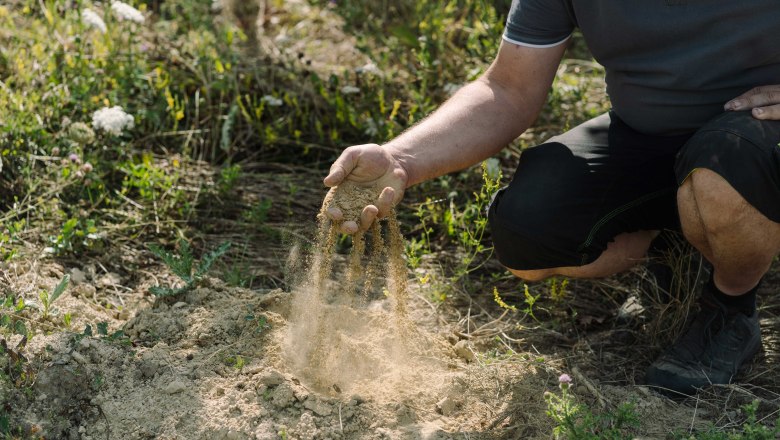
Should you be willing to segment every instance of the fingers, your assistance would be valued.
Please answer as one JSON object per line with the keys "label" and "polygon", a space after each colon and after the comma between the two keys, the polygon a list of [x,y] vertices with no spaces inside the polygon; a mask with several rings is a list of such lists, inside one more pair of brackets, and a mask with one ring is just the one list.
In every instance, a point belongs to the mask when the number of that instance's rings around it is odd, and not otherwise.
{"label": "fingers", "polygon": [[329,174],[325,178],[323,182],[326,186],[331,187],[335,186],[342,182],[346,177],[355,167],[357,162],[358,154],[356,148],[350,147],[345,149],[336,161],[331,165]]}
{"label": "fingers", "polygon": [[[371,225],[376,219],[379,211],[377,207],[373,205],[367,205],[362,211],[360,216],[359,223],[352,220],[344,221],[339,227],[340,232],[350,235],[361,231],[365,231],[369,229]],[[333,221],[338,222],[343,220],[343,213],[337,208],[330,208],[326,211],[326,215]]]}
{"label": "fingers", "polygon": [[377,216],[380,218],[384,218],[391,212],[395,198],[395,190],[391,187],[386,187],[380,194],[376,204],[376,208],[378,208],[378,212]]}
{"label": "fingers", "polygon": [[368,230],[373,222],[375,221],[379,211],[377,207],[372,205],[368,205],[362,210],[360,218],[360,230],[364,231]]}
{"label": "fingers", "polygon": [[757,87],[729,101],[724,105],[724,109],[728,111],[734,111],[747,110],[769,105],[780,104],[780,85],[771,85],[769,86]]}
{"label": "fingers", "polygon": [[330,207],[326,210],[326,214],[329,219],[333,221],[339,221],[343,220],[343,215],[342,211],[338,208],[334,207]]}
{"label": "fingers", "polygon": [[780,120],[780,104],[775,104],[777,105],[772,105],[763,107],[759,107],[752,109],[752,114],[756,119],[765,120]]}
{"label": "fingers", "polygon": [[354,221],[346,221],[341,224],[340,231],[345,234],[350,235],[354,234],[358,232],[359,228],[356,222]]}

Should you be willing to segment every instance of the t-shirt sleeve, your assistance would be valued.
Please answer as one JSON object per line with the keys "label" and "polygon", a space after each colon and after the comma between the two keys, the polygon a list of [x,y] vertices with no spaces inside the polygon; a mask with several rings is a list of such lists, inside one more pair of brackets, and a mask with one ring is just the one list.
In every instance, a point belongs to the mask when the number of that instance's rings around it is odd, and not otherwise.
{"label": "t-shirt sleeve", "polygon": [[513,0],[503,36],[503,40],[520,45],[534,47],[550,47],[562,43],[568,39],[575,27],[574,21],[567,7],[566,0]]}

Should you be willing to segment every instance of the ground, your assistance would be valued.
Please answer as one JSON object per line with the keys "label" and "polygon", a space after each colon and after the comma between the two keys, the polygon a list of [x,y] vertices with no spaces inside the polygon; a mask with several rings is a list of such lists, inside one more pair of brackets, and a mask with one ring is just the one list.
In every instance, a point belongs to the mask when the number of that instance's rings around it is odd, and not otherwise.
{"label": "ground", "polygon": [[[483,172],[475,168],[411,190],[397,212],[407,241],[406,269],[408,308],[399,315],[396,297],[383,291],[383,273],[368,298],[345,302],[340,289],[350,277],[350,240],[341,237],[334,245],[332,276],[312,290],[310,280],[318,249],[316,216],[327,190],[319,184],[328,163],[298,162],[296,157],[283,160],[260,153],[240,156],[240,175],[227,180],[223,167],[192,153],[192,159],[156,152],[155,163],[166,173],[182,176],[165,194],[180,190],[193,208],[184,219],[157,219],[157,204],[135,202],[107,214],[136,219],[141,226],[115,226],[102,248],[53,254],[37,229],[26,231],[13,255],[0,263],[0,293],[15,300],[2,306],[2,314],[23,323],[31,331],[0,333],[0,438],[134,439],[502,439],[551,438],[562,413],[558,398],[579,406],[579,415],[596,414],[587,426],[593,438],[603,438],[621,423],[611,417],[627,402],[639,423],[621,428],[612,438],[708,438],[743,427],[750,414],[743,405],[756,401],[759,424],[770,429],[780,410],[780,386],[777,381],[780,266],[775,264],[759,292],[764,350],[732,385],[709,387],[693,397],[673,400],[643,386],[643,370],[681,328],[706,269],[694,252],[678,242],[666,259],[678,271],[672,294],[659,293],[642,265],[628,274],[602,281],[556,280],[527,286],[511,277],[479,244],[490,240],[460,240],[459,231],[474,233],[486,195],[470,200]],[[333,10],[336,2],[260,2],[258,18],[226,7],[264,54],[295,58],[321,75],[370,66],[372,60]],[[558,73],[558,85],[537,125],[493,164],[508,176],[522,149],[591,113],[603,110],[603,86],[584,72],[599,69],[591,61],[567,60]],[[189,290],[166,298],[150,293],[154,286],[182,286],[171,269],[149,250],[150,243],[177,252],[185,235],[200,258],[227,241],[234,244],[229,254]],[[50,292],[68,274],[71,282],[46,315],[40,291]],[[564,373],[573,378],[565,396],[559,379]],[[570,103],[568,92],[588,98]],[[439,239],[429,237],[426,227],[436,228]],[[311,144],[312,148],[333,153],[333,148]],[[463,266],[471,251],[480,257]],[[471,202],[462,211],[455,202]]]}

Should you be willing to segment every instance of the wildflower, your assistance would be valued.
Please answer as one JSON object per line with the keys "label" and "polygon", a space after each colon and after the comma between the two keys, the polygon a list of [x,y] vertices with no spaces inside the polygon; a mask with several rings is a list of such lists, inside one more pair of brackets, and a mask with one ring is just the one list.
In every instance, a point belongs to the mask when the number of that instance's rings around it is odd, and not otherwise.
{"label": "wildflower", "polygon": [[364,135],[371,137],[377,136],[379,132],[379,128],[376,122],[373,118],[368,118],[365,122],[366,127],[364,131]]}
{"label": "wildflower", "polygon": [[80,163],[80,159],[78,155],[75,153],[70,153],[68,157],[69,161],[73,163]]}
{"label": "wildflower", "polygon": [[356,94],[360,92],[361,91],[358,87],[352,86],[345,86],[341,88],[341,93],[346,95],[349,94]]}
{"label": "wildflower", "polygon": [[275,97],[271,95],[266,95],[261,98],[261,101],[266,103],[268,106],[277,107],[282,106],[283,104],[283,100],[279,98]]}
{"label": "wildflower", "polygon": [[368,73],[372,74],[377,75],[381,74],[381,72],[374,62],[370,62],[360,67],[356,67],[355,72],[358,74],[363,74]]}
{"label": "wildflower", "polygon": [[143,15],[140,11],[126,3],[119,1],[113,1],[111,4],[111,8],[114,13],[120,20],[124,20],[131,21],[137,23],[142,23],[146,20]]}
{"label": "wildflower", "polygon": [[82,122],[76,122],[71,124],[68,128],[68,137],[72,140],[78,143],[83,144],[87,144],[91,143],[94,139],[95,135],[94,131],[86,124]]}
{"label": "wildflower", "polygon": [[559,387],[563,390],[567,390],[572,382],[572,378],[567,374],[562,374],[559,378]]}
{"label": "wildflower", "polygon": [[124,129],[132,129],[134,126],[134,120],[132,115],[128,114],[119,106],[115,106],[110,108],[104,107],[94,112],[92,118],[92,125],[97,129],[101,129],[115,135],[120,135]]}
{"label": "wildflower", "polygon": [[85,162],[82,166],[80,170],[84,172],[84,174],[88,174],[89,173],[93,170],[93,166],[89,162]]}
{"label": "wildflower", "polygon": [[81,17],[84,23],[98,30],[102,33],[106,33],[107,29],[104,20],[95,12],[89,9],[84,9],[82,12]]}
{"label": "wildflower", "polygon": [[59,156],[60,152],[60,148],[58,147],[53,147],[51,153],[52,156]]}

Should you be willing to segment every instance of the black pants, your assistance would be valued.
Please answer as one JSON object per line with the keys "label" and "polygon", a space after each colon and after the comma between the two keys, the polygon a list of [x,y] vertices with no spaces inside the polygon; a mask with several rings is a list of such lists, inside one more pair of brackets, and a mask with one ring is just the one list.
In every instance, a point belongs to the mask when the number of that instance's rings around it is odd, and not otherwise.
{"label": "black pants", "polygon": [[516,270],[530,270],[584,265],[595,261],[618,234],[642,230],[679,229],[676,195],[677,188],[697,168],[710,169],[723,177],[753,206],[771,220],[780,222],[780,121],[759,121],[748,112],[728,112],[718,116],[696,132],[688,135],[668,137],[644,135],[630,128],[613,113],[602,115],[523,153],[511,183],[496,194],[489,210],[489,217],[496,254],[503,265]]}

